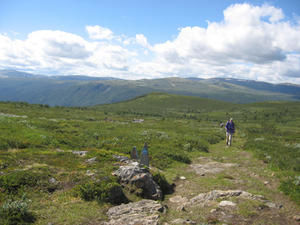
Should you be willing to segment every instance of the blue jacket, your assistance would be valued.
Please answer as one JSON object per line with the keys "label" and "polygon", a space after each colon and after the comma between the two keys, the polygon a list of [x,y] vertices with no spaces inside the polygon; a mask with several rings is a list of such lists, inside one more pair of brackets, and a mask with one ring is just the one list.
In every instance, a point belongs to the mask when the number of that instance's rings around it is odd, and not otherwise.
{"label": "blue jacket", "polygon": [[225,128],[226,128],[227,132],[232,133],[236,132],[235,131],[235,127],[233,122],[227,121]]}

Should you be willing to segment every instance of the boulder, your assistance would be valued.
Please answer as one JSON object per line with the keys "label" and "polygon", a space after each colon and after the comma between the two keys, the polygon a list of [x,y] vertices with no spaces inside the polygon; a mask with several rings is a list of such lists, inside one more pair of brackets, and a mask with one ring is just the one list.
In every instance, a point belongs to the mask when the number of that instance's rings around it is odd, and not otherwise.
{"label": "boulder", "polygon": [[145,198],[157,200],[162,199],[163,195],[161,190],[157,183],[154,181],[152,176],[150,172],[145,168],[140,166],[136,161],[125,166],[120,166],[118,170],[114,172],[114,175],[118,176],[120,183],[124,185],[128,185],[132,192],[133,191],[135,190],[131,188],[134,187],[138,189],[142,189],[142,191],[141,196]]}
{"label": "boulder", "polygon": [[110,208],[107,213],[107,217],[108,216],[110,220],[109,222],[105,222],[104,225],[135,225],[139,224],[148,225],[158,225],[158,221],[159,219],[160,213],[165,211],[165,207],[156,201],[150,200],[142,200],[137,202],[126,204],[124,204]]}
{"label": "boulder", "polygon": [[254,195],[248,192],[240,190],[229,190],[225,191],[219,190],[214,190],[206,193],[202,193],[196,196],[189,200],[189,201],[187,204],[187,206],[199,205],[199,204],[203,206],[208,205],[214,201],[218,199],[224,199],[232,197],[238,197],[246,199],[257,200],[264,202],[267,202],[263,196],[259,195]]}

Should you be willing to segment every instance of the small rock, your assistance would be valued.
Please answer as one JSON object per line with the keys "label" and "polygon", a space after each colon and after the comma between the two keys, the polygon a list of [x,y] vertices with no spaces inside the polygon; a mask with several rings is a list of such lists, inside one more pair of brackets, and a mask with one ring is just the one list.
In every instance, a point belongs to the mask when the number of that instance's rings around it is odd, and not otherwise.
{"label": "small rock", "polygon": [[183,197],[179,195],[172,197],[169,199],[170,202],[175,203],[184,203],[188,201],[186,197]]}
{"label": "small rock", "polygon": [[297,215],[293,216],[293,219],[296,221],[300,221],[300,215]]}
{"label": "small rock", "polygon": [[226,200],[222,201],[219,203],[219,205],[220,207],[233,206],[233,207],[236,206],[236,203],[234,203],[230,201],[224,201]]}
{"label": "small rock", "polygon": [[170,223],[175,224],[191,224],[195,225],[198,224],[194,221],[187,219],[186,220],[184,219],[179,218],[174,220]]}
{"label": "small rock", "polygon": [[186,180],[186,177],[182,176],[180,176],[180,180]]}
{"label": "small rock", "polygon": [[86,173],[87,176],[91,176],[95,175],[95,173],[89,170],[87,170]]}
{"label": "small rock", "polygon": [[214,213],[217,212],[217,209],[214,209],[210,210],[210,213]]}
{"label": "small rock", "polygon": [[89,159],[88,160],[87,158],[86,163],[91,163],[89,164],[95,163],[97,158],[95,157]]}
{"label": "small rock", "polygon": [[52,178],[49,179],[49,183],[53,184],[56,183],[56,179],[52,177]]}
{"label": "small rock", "polygon": [[178,209],[175,210],[180,211],[186,211],[186,208],[182,205],[176,208]]}
{"label": "small rock", "polygon": [[266,181],[265,180],[264,185],[268,185],[269,183],[270,182]]}
{"label": "small rock", "polygon": [[128,163],[131,162],[128,157],[124,156],[117,155],[113,155],[113,159],[114,158],[119,161],[124,163]]}
{"label": "small rock", "polygon": [[272,202],[267,202],[264,204],[270,208],[277,208],[276,204]]}
{"label": "small rock", "polygon": [[85,156],[88,151],[72,151],[73,154],[76,154],[80,156]]}

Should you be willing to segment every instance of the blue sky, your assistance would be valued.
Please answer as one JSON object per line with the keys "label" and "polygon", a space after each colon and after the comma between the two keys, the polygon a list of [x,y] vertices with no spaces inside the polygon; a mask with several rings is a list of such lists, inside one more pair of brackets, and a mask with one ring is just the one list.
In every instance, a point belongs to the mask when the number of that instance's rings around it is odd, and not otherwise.
{"label": "blue sky", "polygon": [[[170,76],[195,76],[204,78],[218,76],[271,81],[300,83],[300,37],[299,33],[300,4],[298,0],[245,1],[225,0],[212,0],[208,1],[192,0],[143,0],[121,0],[117,1],[111,0],[72,0],[25,0],[0,0],[0,52],[0,69],[17,69],[25,71],[48,74],[85,74],[93,76],[113,76],[131,79],[165,77]],[[253,51],[252,45],[258,47],[265,47],[267,51]],[[280,30],[292,33],[291,37],[285,37],[282,33],[276,34]],[[4,53],[9,51],[7,46],[13,49],[12,53]],[[82,63],[82,67],[76,68],[78,63]],[[239,18],[245,18],[243,21],[239,24]],[[294,42],[295,47],[291,47],[290,42]],[[232,38],[229,32],[234,32]],[[232,49],[242,49],[239,52]],[[241,10],[245,14],[238,14]],[[281,37],[276,40],[275,35]],[[226,11],[228,16],[224,17]],[[262,34],[263,29],[266,33]],[[245,36],[249,37],[246,41]]]}
{"label": "blue sky", "polygon": [[26,38],[27,34],[33,31],[42,29],[61,30],[85,36],[87,35],[84,29],[86,25],[100,25],[104,27],[108,27],[116,33],[132,36],[138,33],[142,33],[148,38],[150,43],[162,42],[168,40],[177,34],[177,29],[181,27],[190,26],[206,26],[208,21],[221,21],[223,18],[223,10],[232,4],[246,2],[256,5],[261,5],[267,3],[283,9],[286,16],[291,17],[295,14],[300,15],[300,4],[299,0],[275,0],[269,1],[253,0],[249,1],[229,0],[134,0],[24,0],[0,0],[0,33],[7,33],[12,36],[17,31],[19,38]]}

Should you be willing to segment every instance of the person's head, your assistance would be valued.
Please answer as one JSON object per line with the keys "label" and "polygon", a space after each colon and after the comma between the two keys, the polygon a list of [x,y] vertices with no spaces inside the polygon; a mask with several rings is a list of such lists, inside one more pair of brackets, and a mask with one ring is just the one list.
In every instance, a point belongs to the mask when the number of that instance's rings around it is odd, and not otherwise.
{"label": "person's head", "polygon": [[228,120],[231,122],[234,120],[231,118]]}

